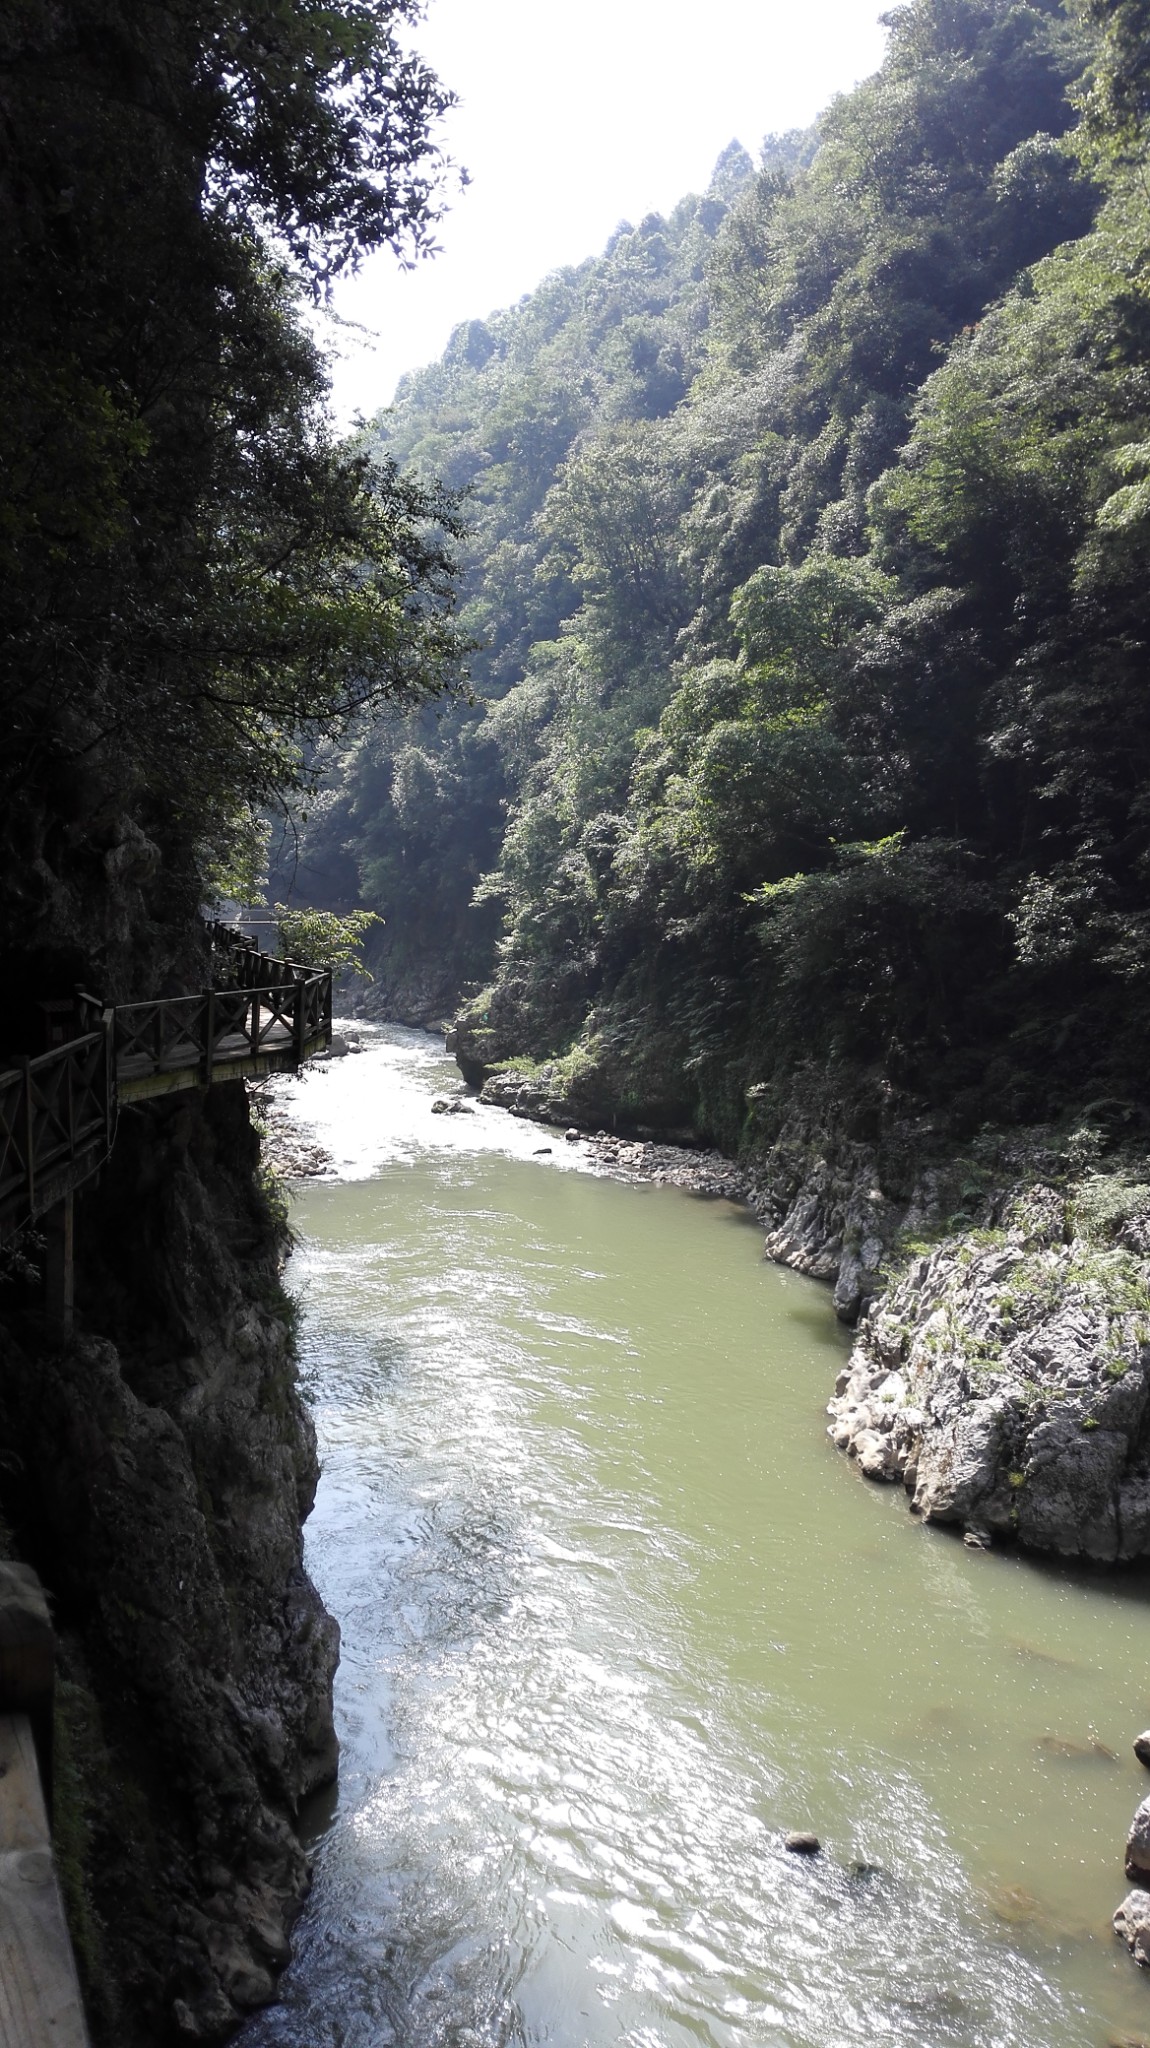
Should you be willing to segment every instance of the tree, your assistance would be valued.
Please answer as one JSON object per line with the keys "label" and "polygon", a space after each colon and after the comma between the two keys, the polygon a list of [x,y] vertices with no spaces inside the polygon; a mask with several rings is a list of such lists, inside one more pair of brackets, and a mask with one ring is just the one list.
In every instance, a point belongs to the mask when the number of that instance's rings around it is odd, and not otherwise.
{"label": "tree", "polygon": [[277,902],[273,907],[277,930],[277,944],[281,957],[301,964],[324,968],[336,975],[347,973],[367,981],[373,979],[362,957],[363,944],[371,927],[381,921],[376,914],[366,911],[354,912],[344,916],[310,906],[291,907]]}
{"label": "tree", "polygon": [[311,741],[373,702],[433,694],[459,672],[452,547],[462,528],[452,500],[439,489],[401,477],[394,463],[337,444],[326,425],[324,364],[300,322],[299,301],[367,249],[388,242],[405,256],[427,245],[436,212],[431,125],[450,99],[423,64],[401,54],[395,31],[417,12],[414,0],[229,6],[223,0],[31,1],[21,8],[3,92],[8,161],[0,188],[0,451],[9,485],[0,530],[5,712],[4,817],[12,849],[42,840],[45,815],[65,817],[64,861],[116,813],[131,815],[164,853],[165,886],[195,901],[197,865],[219,853],[237,811],[305,778]]}

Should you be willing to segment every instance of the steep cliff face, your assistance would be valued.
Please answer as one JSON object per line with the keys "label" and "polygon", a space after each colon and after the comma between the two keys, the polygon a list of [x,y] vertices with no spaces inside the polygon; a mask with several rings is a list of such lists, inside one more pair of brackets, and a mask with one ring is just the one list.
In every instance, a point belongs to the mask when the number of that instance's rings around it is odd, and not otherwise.
{"label": "steep cliff face", "polygon": [[870,1478],[903,1481],[923,1518],[958,1524],[973,1543],[1015,1538],[1026,1547],[1109,1562],[1144,1557],[1150,1550],[1150,1197],[1145,1177],[1120,1168],[1056,1186],[1034,1183],[1007,1192],[986,1229],[955,1237],[913,1260],[860,1326],[859,1340],[830,1405],[832,1435]]}
{"label": "steep cliff face", "polygon": [[[302,1531],[317,1477],[314,1437],[296,1388],[292,1308],[279,1283],[284,1217],[265,1187],[242,1082],[123,1107],[110,1163],[75,1195],[76,1309],[74,1335],[62,1343],[44,1320],[36,1233],[0,1245],[0,1517],[10,1549],[38,1569],[52,1600],[62,1650],[56,1843],[98,2048],[157,2048],[164,2042],[223,2040],[246,2010],[272,1997],[292,1918],[307,1887],[307,1863],[293,1828],[302,1801],[336,1771],[330,1690],[339,1637],[303,1570]],[[112,748],[71,759],[51,748],[0,824],[0,1059],[42,1051],[45,1000],[71,998],[77,983],[109,1002],[201,988],[208,970],[187,826],[131,801]]]}
{"label": "steep cliff face", "polygon": [[53,1344],[31,1295],[9,1282],[10,1313],[0,1336],[0,1501],[18,1552],[37,1567],[51,1593],[65,1650],[63,1823],[71,1901],[98,2039],[118,2046],[226,2038],[243,2012],[270,1998],[308,1872],[292,1823],[308,1793],[334,1776],[337,1755],[329,1704],[338,1637],[303,1569],[301,1531],[317,1476],[313,1433],[295,1388],[291,1310],[276,1277],[282,1227],[258,1183],[258,1150],[241,1083],[124,1110],[113,1158],[100,1183],[77,1197],[77,1328],[69,1342]]}

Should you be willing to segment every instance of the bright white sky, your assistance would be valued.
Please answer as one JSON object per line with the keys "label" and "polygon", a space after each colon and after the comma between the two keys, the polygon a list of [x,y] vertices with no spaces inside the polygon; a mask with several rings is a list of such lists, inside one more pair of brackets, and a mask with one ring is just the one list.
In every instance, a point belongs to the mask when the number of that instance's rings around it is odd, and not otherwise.
{"label": "bright white sky", "polygon": [[406,273],[383,251],[336,292],[335,312],[371,331],[371,342],[325,322],[325,342],[334,348],[334,399],[341,423],[389,403],[402,372],[439,358],[456,323],[513,303],[554,269],[600,252],[616,223],[668,210],[686,193],[704,189],[720,151],[736,136],[756,158],[764,134],[807,125],[832,97],[878,67],[886,38],[876,19],[886,0],[580,0],[433,0],[412,41],[462,101],[443,122],[442,145],[473,181],[452,194],[450,213],[439,229],[441,254]]}

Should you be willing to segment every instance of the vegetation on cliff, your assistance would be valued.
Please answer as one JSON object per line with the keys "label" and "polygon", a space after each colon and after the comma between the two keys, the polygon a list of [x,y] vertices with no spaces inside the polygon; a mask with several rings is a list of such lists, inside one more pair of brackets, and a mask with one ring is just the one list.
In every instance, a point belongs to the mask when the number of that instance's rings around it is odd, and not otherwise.
{"label": "vegetation on cliff", "polygon": [[465,1014],[459,1043],[477,1064],[521,1056],[572,1063],[601,1117],[692,1124],[730,1146],[770,1121],[806,1063],[875,1119],[893,1090],[964,1125],[1027,1117],[1091,1098],[1140,1099],[1150,953],[1146,919],[1147,345],[1149,215],[1142,166],[1146,37],[1134,11],[1104,1],[1076,20],[1048,0],[915,0],[894,12],[886,64],[806,135],[769,139],[759,170],[732,147],[705,196],[617,233],[603,257],[551,278],[517,308],[459,329],[442,363],[409,379],[370,442],[472,494],[465,621],[486,643],[474,666],[476,705],[419,730],[377,725],[334,763],[304,854],[330,888],[385,912],[384,975],[434,949],[486,986]]}
{"label": "vegetation on cliff", "polygon": [[[431,127],[450,97],[397,39],[416,0],[235,8],[224,0],[166,0],[159,6],[26,2],[5,15],[0,76],[6,163],[0,182],[0,455],[6,482],[0,541],[5,746],[0,781],[6,871],[22,878],[0,901],[0,945],[23,956],[52,945],[51,885],[28,879],[30,848],[73,890],[84,893],[92,848],[109,851],[121,816],[158,850],[157,924],[199,900],[211,862],[229,853],[238,817],[302,780],[307,740],[365,705],[437,691],[456,660],[450,546],[455,515],[441,492],[335,441],[325,414],[325,368],[301,314],[330,278],[379,244],[419,251],[436,219]],[[142,979],[124,952],[103,963],[105,984]]]}

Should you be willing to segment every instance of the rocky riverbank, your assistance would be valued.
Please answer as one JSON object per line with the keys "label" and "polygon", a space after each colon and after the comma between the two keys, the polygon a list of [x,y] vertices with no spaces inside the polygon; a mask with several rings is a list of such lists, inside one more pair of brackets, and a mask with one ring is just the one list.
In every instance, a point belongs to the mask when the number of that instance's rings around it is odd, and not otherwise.
{"label": "rocky riverbank", "polygon": [[576,1129],[599,1162],[626,1177],[670,1180],[674,1184],[743,1201],[765,1226],[765,1256],[832,1284],[836,1313],[849,1324],[886,1285],[889,1252],[908,1232],[931,1227],[966,1204],[972,1175],[980,1186],[1008,1183],[1020,1170],[1025,1149],[1000,1140],[983,1158],[943,1156],[930,1129],[910,1122],[894,1127],[882,1143],[869,1143],[842,1135],[849,1120],[835,1104],[799,1104],[767,1135],[758,1130],[753,1109],[747,1146],[738,1159],[699,1145],[693,1132],[637,1130],[625,1136],[594,1129],[600,1104],[593,1086],[585,1099],[561,1062],[488,1070],[476,1065],[468,1038],[454,1031],[447,1038],[467,1083],[480,1089],[480,1100],[551,1126]]}
{"label": "rocky riverbank", "polygon": [[957,1524],[975,1544],[1009,1537],[1030,1548],[1109,1562],[1150,1554],[1150,1189],[1125,1174],[1094,1174],[1060,1187],[1037,1184],[1007,1194],[994,1225],[945,1238],[935,1249],[913,1257],[862,1320],[856,1346],[830,1405],[831,1435],[870,1478],[902,1482],[923,1518]]}
{"label": "rocky riverbank", "polygon": [[248,1083],[248,1093],[254,1123],[261,1141],[261,1161],[264,1168],[279,1179],[288,1180],[320,1177],[332,1170],[334,1164],[331,1154],[298,1124],[282,1101],[266,1083]]}
{"label": "rocky riverbank", "polygon": [[720,1196],[746,1204],[767,1230],[766,1255],[816,1277],[836,1281],[835,1307],[844,1319],[853,1321],[868,1286],[877,1287],[883,1251],[905,1209],[895,1209],[877,1189],[875,1157],[863,1146],[835,1144],[799,1116],[786,1126],[771,1145],[737,1159],[693,1141],[694,1133],[621,1135],[581,1124],[577,1111],[581,1101],[557,1066],[512,1067],[477,1075],[466,1054],[456,1053],[464,1078],[479,1086],[479,1101],[564,1131],[566,1142],[583,1145],[591,1165],[622,1179],[673,1185],[701,1195]]}
{"label": "rocky riverbank", "polygon": [[[986,1132],[967,1149],[944,1151],[924,1128],[904,1127],[883,1145],[847,1141],[798,1112],[767,1143],[734,1162],[715,1151],[567,1128],[597,1168],[630,1180],[653,1180],[745,1202],[765,1226],[764,1255],[831,1283],[839,1317],[858,1324],[857,1342],[830,1404],[831,1435],[869,1479],[903,1483],[923,1519],[956,1524],[974,1545],[1012,1539],[1029,1548],[1101,1561],[1125,1561],[1150,1554],[1150,1168],[1108,1146],[1099,1130]],[[548,1070],[507,1068],[485,1078],[481,1099],[550,1124],[569,1106]]]}

